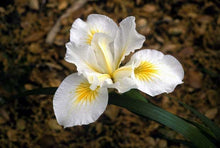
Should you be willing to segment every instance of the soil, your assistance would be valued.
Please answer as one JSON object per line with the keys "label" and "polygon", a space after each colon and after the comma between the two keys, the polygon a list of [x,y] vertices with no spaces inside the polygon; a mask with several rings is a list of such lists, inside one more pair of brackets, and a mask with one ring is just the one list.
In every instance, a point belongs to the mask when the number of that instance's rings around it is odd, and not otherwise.
{"label": "soil", "polygon": [[145,36],[146,40],[142,49],[156,49],[166,54],[170,54],[174,56],[182,63],[185,72],[184,83],[178,86],[173,93],[167,95],[163,94],[153,98],[145,97],[157,105],[168,111],[181,117],[200,122],[192,113],[181,106],[172,98],[176,98],[187,104],[192,106],[212,120],[220,126],[220,86],[219,88],[220,80],[219,74],[220,70],[220,2],[216,0],[211,1],[205,0],[183,0],[169,1],[119,0],[91,0],[82,5],[78,10],[70,13],[65,17],[61,19],[57,32],[51,42],[46,42],[49,33],[59,18],[72,6],[77,5],[77,1],[73,0],[9,0],[1,2],[0,7],[0,118],[0,139],[1,147],[83,147],[87,148],[92,147],[99,147],[103,148],[114,147],[126,147],[139,148],[146,147],[173,148],[186,146],[169,139],[184,139],[181,135],[153,121],[138,116],[124,109],[110,104],[107,109],[101,117],[94,123],[84,126],[78,126],[70,128],[64,128],[58,125],[54,115],[52,103],[53,96],[41,95],[17,98],[12,96],[25,90],[29,90],[44,87],[57,87],[65,77],[72,73],[76,72],[76,67],[63,60],[66,52],[65,45],[69,40],[69,36],[71,25],[76,18],[86,19],[88,15],[94,13],[103,14],[108,16],[118,23],[127,16],[136,16],[137,31]]}

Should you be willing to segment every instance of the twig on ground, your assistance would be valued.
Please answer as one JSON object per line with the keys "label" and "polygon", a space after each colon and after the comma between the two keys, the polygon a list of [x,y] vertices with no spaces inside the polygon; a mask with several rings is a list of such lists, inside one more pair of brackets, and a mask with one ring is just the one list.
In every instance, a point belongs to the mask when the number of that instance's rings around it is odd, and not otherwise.
{"label": "twig on ground", "polygon": [[56,35],[59,31],[60,30],[61,20],[68,17],[71,14],[83,6],[88,0],[79,0],[70,7],[66,10],[64,14],[60,16],[60,17],[56,22],[55,24],[47,35],[46,39],[46,43],[51,44],[52,44]]}

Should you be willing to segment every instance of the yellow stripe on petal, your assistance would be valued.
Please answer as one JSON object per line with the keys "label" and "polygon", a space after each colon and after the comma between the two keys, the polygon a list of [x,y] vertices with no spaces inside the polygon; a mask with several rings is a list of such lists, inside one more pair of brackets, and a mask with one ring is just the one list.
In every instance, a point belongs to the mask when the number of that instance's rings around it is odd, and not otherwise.
{"label": "yellow stripe on petal", "polygon": [[108,49],[109,50],[107,46],[106,40],[102,40],[102,41],[99,45],[100,48],[98,49],[100,49],[102,53],[105,58],[106,67],[107,67],[108,72],[111,76],[113,70],[112,69],[112,63],[110,62],[109,55],[111,53],[108,53]]}
{"label": "yellow stripe on petal", "polygon": [[142,61],[139,66],[134,69],[134,71],[135,77],[141,81],[149,81],[158,74],[158,70],[156,66],[155,65],[151,63],[146,61]]}
{"label": "yellow stripe on petal", "polygon": [[76,104],[85,104],[90,103],[95,100],[98,94],[99,87],[98,86],[95,90],[91,90],[90,87],[91,84],[87,83],[89,82],[82,82],[84,83],[80,83],[80,85],[76,88],[75,92],[76,96],[76,100],[73,102]]}
{"label": "yellow stripe on petal", "polygon": [[94,28],[96,29],[91,29],[88,34],[88,37],[86,41],[87,44],[91,45],[92,40],[95,33],[100,33],[103,31],[99,31],[101,30]]}
{"label": "yellow stripe on petal", "polygon": [[111,38],[107,35],[103,33],[98,33],[94,35],[92,43],[92,50],[93,48],[97,58],[97,61],[105,71],[105,73],[107,73],[111,75],[113,71],[114,68],[113,67],[112,61],[113,59],[111,51],[109,45],[111,41],[112,43],[112,38]]}

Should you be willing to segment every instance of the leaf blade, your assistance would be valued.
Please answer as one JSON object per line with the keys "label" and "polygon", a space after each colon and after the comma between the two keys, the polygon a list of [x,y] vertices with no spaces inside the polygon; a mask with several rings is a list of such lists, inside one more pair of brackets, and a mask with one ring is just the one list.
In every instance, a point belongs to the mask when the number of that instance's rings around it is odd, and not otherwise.
{"label": "leaf blade", "polygon": [[194,145],[198,147],[205,148],[212,148],[216,146],[206,138],[196,127],[180,118],[156,106],[150,103],[148,103],[140,99],[128,97],[130,93],[125,93],[125,95],[111,94],[109,101],[109,103],[123,107],[139,115],[149,118],[162,124],[180,133],[187,139],[193,142]]}
{"label": "leaf blade", "polygon": [[215,135],[217,140],[220,142],[220,128],[216,125],[209,119],[198,111],[190,106],[176,99],[174,100],[177,100],[179,104],[180,104],[184,107],[189,110],[199,118],[204,124],[208,126],[209,129],[210,127],[210,129],[214,134]]}

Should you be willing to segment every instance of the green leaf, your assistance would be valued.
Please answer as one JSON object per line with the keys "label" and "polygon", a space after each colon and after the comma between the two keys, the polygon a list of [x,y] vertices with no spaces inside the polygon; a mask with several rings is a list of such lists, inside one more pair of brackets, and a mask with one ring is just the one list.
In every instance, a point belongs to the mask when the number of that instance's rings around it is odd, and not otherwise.
{"label": "green leaf", "polygon": [[187,109],[189,110],[199,118],[203,123],[207,125],[214,134],[217,140],[220,141],[220,128],[213,122],[205,116],[195,109],[184,103],[176,99],[174,100],[176,100]]}
{"label": "green leaf", "polygon": [[45,87],[47,88],[42,88],[36,89],[25,91],[25,92],[18,95],[16,96],[19,97],[31,95],[54,95],[57,89],[57,87]]}
{"label": "green leaf", "polygon": [[178,117],[152,104],[145,101],[144,102],[144,97],[141,98],[139,94],[136,98],[134,94],[138,94],[133,90],[123,95],[114,94],[110,94],[109,104],[110,103],[119,106],[123,107],[139,115],[149,118],[166,126],[181,134],[187,139],[191,141],[196,147],[203,148],[214,148],[215,146],[212,142],[203,135],[198,128]]}
{"label": "green leaf", "polygon": [[192,121],[187,119],[183,119],[190,123],[197,127],[197,128],[208,136],[212,138],[212,139],[216,139],[214,133],[207,127],[197,122]]}

